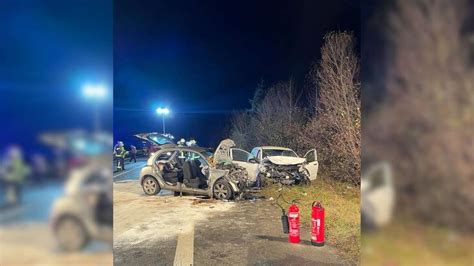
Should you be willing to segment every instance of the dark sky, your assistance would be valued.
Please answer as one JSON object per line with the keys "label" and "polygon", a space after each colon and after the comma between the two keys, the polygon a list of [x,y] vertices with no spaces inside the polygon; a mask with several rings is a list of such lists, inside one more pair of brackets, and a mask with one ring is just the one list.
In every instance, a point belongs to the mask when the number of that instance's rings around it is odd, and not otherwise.
{"label": "dark sky", "polygon": [[[223,137],[232,111],[248,108],[248,103],[258,82],[263,79],[267,85],[293,77],[299,87],[303,87],[304,76],[313,60],[318,59],[323,35],[330,30],[351,30],[359,37],[359,5],[353,1],[250,1],[239,1],[233,4],[222,1],[187,1],[179,3],[175,1],[113,1],[62,1],[58,0],[30,1],[0,0],[0,15],[2,22],[0,29],[0,111],[3,126],[1,131],[0,154],[9,144],[19,144],[28,151],[40,151],[44,146],[38,143],[38,134],[42,132],[67,130],[76,128],[91,129],[94,103],[81,96],[81,87],[86,83],[103,83],[110,88],[114,87],[114,132],[116,139],[135,140],[132,135],[138,132],[161,131],[161,122],[153,110],[160,105],[171,107],[173,113],[167,120],[167,128],[178,137],[196,137],[201,144],[213,146]],[[104,128],[112,128],[112,94],[98,105]]]}
{"label": "dark sky", "polygon": [[[92,103],[81,96],[81,88],[86,82],[103,83],[112,89],[113,56],[112,31],[113,10],[111,1],[29,1],[1,0],[0,5],[0,14],[1,20],[0,37],[0,111],[2,122],[0,133],[0,154],[7,145],[15,144],[20,145],[28,152],[49,149],[38,143],[38,134],[47,131],[60,131],[74,129],[90,129],[92,125]],[[103,126],[112,130],[112,92],[110,96],[99,104]]]}
{"label": "dark sky", "polygon": [[319,59],[324,33],[335,30],[352,30],[359,41],[360,33],[360,8],[356,1],[312,1],[303,1],[118,1],[114,3],[114,140],[134,141],[133,134],[138,132],[161,131],[161,119],[153,112],[157,106],[166,106],[172,109],[172,115],[167,118],[167,129],[177,137],[195,137],[202,146],[215,146],[220,139],[225,136],[231,112],[248,108],[248,103],[258,82],[263,79],[266,85],[293,78],[299,87],[303,87],[304,77],[312,61]]}

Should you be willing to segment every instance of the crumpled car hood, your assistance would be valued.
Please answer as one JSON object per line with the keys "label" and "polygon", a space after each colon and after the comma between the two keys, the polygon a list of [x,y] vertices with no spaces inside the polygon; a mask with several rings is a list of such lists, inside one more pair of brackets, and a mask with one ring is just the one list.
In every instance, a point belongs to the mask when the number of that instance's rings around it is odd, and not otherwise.
{"label": "crumpled car hood", "polygon": [[230,149],[236,146],[233,140],[229,139],[225,139],[223,140],[222,140],[216,149],[216,150],[214,154],[214,160],[215,162],[228,161],[232,161],[232,160],[230,156]]}
{"label": "crumpled car hood", "polygon": [[283,156],[270,156],[266,158],[271,162],[271,163],[279,165],[293,165],[302,164],[307,160],[304,158],[295,157]]}

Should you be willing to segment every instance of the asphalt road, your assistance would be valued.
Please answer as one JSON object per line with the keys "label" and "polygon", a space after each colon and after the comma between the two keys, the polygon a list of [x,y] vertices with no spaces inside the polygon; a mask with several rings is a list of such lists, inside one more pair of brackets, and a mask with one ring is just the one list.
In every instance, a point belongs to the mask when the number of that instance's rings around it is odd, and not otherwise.
{"label": "asphalt road", "polygon": [[188,196],[184,197],[177,197],[167,194],[155,196],[145,196],[139,184],[135,181],[114,183],[114,265],[283,265],[334,265],[349,264],[339,256],[337,250],[329,246],[319,247],[310,246],[309,226],[302,227],[302,242],[298,244],[288,244],[287,235],[281,233],[280,210],[273,205],[273,201],[264,199],[252,201],[225,202]]}
{"label": "asphalt road", "polygon": [[64,191],[63,184],[58,182],[50,182],[48,183],[39,185],[35,184],[27,184],[22,190],[21,204],[15,206],[3,207],[0,210],[0,226],[2,225],[15,224],[27,222],[32,222],[47,223],[51,208],[54,202]]}
{"label": "asphalt road", "polygon": [[143,166],[146,165],[146,158],[140,158],[136,160],[138,161],[136,162],[130,162],[126,159],[125,166],[125,170],[121,171],[114,171],[113,178],[114,182],[121,181],[138,180],[140,171]]}
{"label": "asphalt road", "polygon": [[0,265],[112,265],[112,255],[110,244],[94,241],[81,252],[66,253],[59,250],[53,236],[51,228],[48,220],[50,215],[53,204],[57,198],[61,196],[64,191],[64,184],[57,182],[50,182],[40,185],[36,184],[28,185],[22,190],[22,199],[21,204],[9,207],[4,207],[0,209]]}

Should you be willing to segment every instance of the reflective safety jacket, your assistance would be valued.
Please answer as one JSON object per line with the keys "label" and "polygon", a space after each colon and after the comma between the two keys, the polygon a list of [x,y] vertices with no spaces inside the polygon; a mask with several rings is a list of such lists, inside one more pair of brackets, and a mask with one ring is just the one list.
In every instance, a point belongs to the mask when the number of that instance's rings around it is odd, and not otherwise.
{"label": "reflective safety jacket", "polygon": [[124,158],[127,153],[127,152],[123,146],[117,146],[115,150],[115,153],[116,157]]}
{"label": "reflective safety jacket", "polygon": [[20,159],[14,159],[7,163],[6,168],[6,170],[4,174],[4,178],[6,181],[13,182],[21,183],[25,181],[26,177],[28,176],[30,172],[30,168]]}

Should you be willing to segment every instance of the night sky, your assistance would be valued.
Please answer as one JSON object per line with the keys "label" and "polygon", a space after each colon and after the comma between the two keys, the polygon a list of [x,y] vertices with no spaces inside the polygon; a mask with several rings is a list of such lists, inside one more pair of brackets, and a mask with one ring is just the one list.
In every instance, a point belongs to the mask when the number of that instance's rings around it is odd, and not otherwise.
{"label": "night sky", "polygon": [[[113,74],[113,31],[113,10],[112,1],[29,1],[1,0],[0,5],[0,16],[2,20],[0,28],[0,110],[2,121],[0,148],[1,154],[8,145],[14,144],[19,145],[28,152],[46,152],[50,149],[38,142],[38,134],[44,132],[78,129],[90,130],[93,125],[92,121],[93,113],[92,103],[81,95],[81,88],[86,83],[102,83],[112,90]],[[98,106],[102,119],[103,128],[112,129],[112,92],[109,97],[101,101]]]}
{"label": "night sky", "polygon": [[312,62],[319,59],[324,33],[335,30],[353,31],[358,41],[360,34],[360,9],[357,1],[238,1],[234,3],[223,1],[114,1],[114,138],[128,143],[136,141],[132,134],[142,132],[161,131],[161,120],[154,111],[159,106],[167,106],[173,111],[166,123],[167,131],[178,137],[195,137],[202,146],[216,146],[221,138],[226,137],[230,115],[235,111],[249,108],[249,102],[259,81],[263,80],[267,86],[293,77],[299,88],[303,88],[306,74]]}
{"label": "night sky", "polygon": [[103,83],[111,89],[109,97],[98,103],[103,128],[112,129],[112,111],[114,116],[114,137],[130,143],[138,141],[132,135],[139,132],[161,131],[161,121],[154,111],[159,105],[172,108],[172,115],[167,118],[167,129],[177,137],[195,137],[201,145],[214,147],[220,139],[226,136],[230,115],[235,111],[249,108],[249,101],[257,84],[263,79],[266,85],[293,78],[300,89],[304,87],[304,77],[313,61],[318,59],[324,33],[334,30],[349,30],[360,36],[360,5],[350,0],[341,1],[239,1],[233,4],[222,1],[148,1],[98,1],[60,0],[30,1],[0,0],[0,15],[2,22],[0,29],[0,110],[3,126],[1,131],[0,154],[9,144],[17,144],[29,151],[44,151],[45,147],[38,142],[38,133],[76,129],[92,129],[94,103],[80,95],[82,86],[87,83]]}

